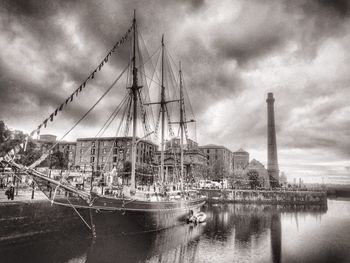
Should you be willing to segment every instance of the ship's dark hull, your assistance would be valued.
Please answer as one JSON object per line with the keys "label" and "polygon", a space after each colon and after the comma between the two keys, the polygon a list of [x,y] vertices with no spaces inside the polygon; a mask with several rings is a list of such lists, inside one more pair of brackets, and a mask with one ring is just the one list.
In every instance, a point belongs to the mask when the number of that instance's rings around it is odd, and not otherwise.
{"label": "ship's dark hull", "polygon": [[[96,233],[138,233],[155,231],[164,229],[184,223],[190,214],[198,212],[205,202],[205,198],[201,197],[195,193],[187,193],[181,199],[164,201],[166,197],[158,195],[154,195],[158,199],[150,201],[127,198],[118,198],[111,196],[104,196],[84,191],[78,191],[62,185],[42,175],[33,172],[33,178],[41,190],[48,198],[54,204],[70,207],[81,216],[82,220],[87,225],[93,229],[96,229]],[[170,195],[166,198],[170,199]]]}
{"label": "ship's dark hull", "polygon": [[188,216],[193,212],[198,212],[205,202],[205,198],[198,198],[190,200],[176,201],[161,201],[157,202],[151,201],[144,201],[124,199],[119,199],[104,197],[100,197],[95,200],[91,206],[79,198],[70,197],[67,199],[56,199],[55,204],[74,207],[84,218],[86,222],[95,228],[98,235],[103,234],[124,234],[150,232],[168,228],[185,223]]}

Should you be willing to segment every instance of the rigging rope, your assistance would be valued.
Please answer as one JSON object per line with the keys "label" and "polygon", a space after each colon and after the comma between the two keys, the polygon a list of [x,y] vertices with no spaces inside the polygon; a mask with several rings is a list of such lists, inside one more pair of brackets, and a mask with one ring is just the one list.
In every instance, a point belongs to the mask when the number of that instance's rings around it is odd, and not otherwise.
{"label": "rigging rope", "polygon": [[79,120],[75,123],[71,129],[70,129],[62,136],[60,140],[55,143],[52,147],[50,147],[48,151],[44,154],[36,161],[31,165],[30,164],[29,168],[34,168],[47,158],[53,148],[62,140],[88,115],[96,106],[109,92],[119,80],[128,68],[129,67],[129,63],[127,66],[121,73],[114,81],[110,86],[95,103]]}
{"label": "rigging rope", "polygon": [[63,109],[68,103],[73,101],[74,95],[78,96],[79,93],[83,91],[81,90],[86,87],[87,82],[92,79],[94,79],[96,73],[101,70],[104,65],[104,64],[108,62],[108,58],[113,54],[118,47],[126,41],[132,29],[132,25],[118,42],[117,40],[115,45],[113,47],[108,53],[102,60],[99,65],[92,72],[82,84],[69,96],[68,97],[63,103],[58,106],[52,114],[47,118],[34,130],[30,133],[30,136],[32,136],[36,133],[39,134],[42,127],[46,128],[47,124],[49,120],[52,122],[54,118],[58,113],[58,112],[63,110]]}

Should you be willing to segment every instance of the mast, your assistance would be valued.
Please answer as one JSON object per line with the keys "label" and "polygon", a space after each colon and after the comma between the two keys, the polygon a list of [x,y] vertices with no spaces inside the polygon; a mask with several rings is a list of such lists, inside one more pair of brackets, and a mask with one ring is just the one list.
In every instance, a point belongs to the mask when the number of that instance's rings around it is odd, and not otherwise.
{"label": "mast", "polygon": [[137,107],[138,95],[138,91],[141,87],[138,86],[137,72],[136,63],[136,13],[134,9],[133,30],[133,48],[132,67],[132,71],[133,81],[131,89],[132,93],[133,101],[133,118],[132,116],[133,123],[132,138],[131,157],[132,155],[131,164],[131,186],[130,193],[134,195],[136,187],[135,185],[136,179],[135,181],[136,161],[136,143],[137,121]]}
{"label": "mast", "polygon": [[166,104],[165,97],[164,76],[164,35],[162,35],[161,46],[162,44],[162,52],[161,71],[161,99],[160,103],[161,109],[161,135],[161,160],[160,175],[163,182],[166,182],[166,176],[164,173],[164,140],[165,120],[165,108]]}
{"label": "mast", "polygon": [[179,65],[180,88],[180,131],[180,174],[181,177],[180,182],[180,187],[182,191],[183,189],[183,185],[184,171],[183,167],[184,163],[183,144],[183,140],[184,118],[183,106],[184,102],[183,93],[182,74],[181,65],[181,61]]}

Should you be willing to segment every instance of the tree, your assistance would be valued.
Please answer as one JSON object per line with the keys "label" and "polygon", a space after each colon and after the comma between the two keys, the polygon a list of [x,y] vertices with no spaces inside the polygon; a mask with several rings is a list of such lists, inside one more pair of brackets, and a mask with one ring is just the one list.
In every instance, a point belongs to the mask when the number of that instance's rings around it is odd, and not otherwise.
{"label": "tree", "polygon": [[278,188],[279,186],[279,184],[277,180],[272,176],[270,176],[269,180],[270,178],[270,185],[274,190],[274,188]]}
{"label": "tree", "polygon": [[227,172],[225,168],[224,164],[222,160],[218,160],[212,165],[211,170],[211,179],[217,179],[215,180],[224,179],[222,178],[226,177]]}
{"label": "tree", "polygon": [[250,186],[248,175],[246,174],[242,171],[238,171],[234,172],[231,178],[233,178],[230,181],[232,188],[237,188],[241,189],[242,188],[246,188]]}
{"label": "tree", "polygon": [[49,164],[52,168],[59,169],[68,169],[68,156],[64,156],[64,154],[63,153],[59,151],[55,151],[52,155],[47,158],[46,160],[48,160]]}
{"label": "tree", "polygon": [[21,132],[17,132],[15,133],[9,130],[3,121],[0,121],[0,156],[4,156],[6,154],[17,145],[18,145],[24,141],[25,137],[25,135]]}
{"label": "tree", "polygon": [[27,148],[25,152],[23,151],[20,152],[20,156],[19,163],[28,166],[30,165],[41,157],[41,152],[33,142],[29,141],[28,140],[27,147]]}
{"label": "tree", "polygon": [[0,145],[9,139],[9,138],[11,134],[10,130],[8,130],[4,122],[2,121],[0,121]]}
{"label": "tree", "polygon": [[259,180],[259,173],[255,170],[250,170],[247,174],[250,183],[251,189],[256,189],[256,188],[261,186]]}

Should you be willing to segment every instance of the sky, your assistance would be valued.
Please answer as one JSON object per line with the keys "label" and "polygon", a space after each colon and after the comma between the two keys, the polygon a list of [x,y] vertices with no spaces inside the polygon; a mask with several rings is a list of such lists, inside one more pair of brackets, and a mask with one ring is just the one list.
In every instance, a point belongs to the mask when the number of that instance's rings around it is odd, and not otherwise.
{"label": "sky", "polygon": [[[224,0],[220,1],[198,0],[180,0],[120,1],[116,0],[84,1],[0,0],[0,120],[4,120],[8,127],[29,132],[33,130],[83,82],[131,25],[134,8],[137,13],[138,29],[150,54],[159,47],[162,33],[165,37],[166,46],[176,60],[181,60],[185,82],[196,119],[197,142],[201,145],[212,143],[224,146],[233,151],[243,148],[249,152],[251,157],[267,165],[267,125],[266,98],[268,92],[274,92],[278,154],[280,170],[284,171],[290,182],[295,178],[302,178],[305,182],[350,183],[350,74],[350,53],[346,51],[350,45],[350,2],[345,0]],[[122,46],[79,97],[66,107],[60,116],[42,132],[62,136],[89,108],[121,72],[129,59],[130,49]],[[78,137],[93,137],[125,93],[125,85],[107,97],[90,117],[64,139],[73,140]]]}

